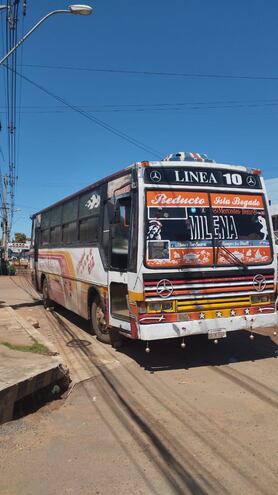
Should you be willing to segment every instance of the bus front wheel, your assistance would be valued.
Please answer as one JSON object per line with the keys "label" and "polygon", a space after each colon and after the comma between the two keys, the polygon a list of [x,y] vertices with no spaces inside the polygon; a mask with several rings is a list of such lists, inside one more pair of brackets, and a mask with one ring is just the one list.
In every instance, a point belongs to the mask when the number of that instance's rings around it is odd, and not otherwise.
{"label": "bus front wheel", "polygon": [[104,343],[108,344],[112,344],[111,337],[107,325],[105,317],[104,309],[99,299],[97,298],[92,302],[91,309],[91,321],[93,330],[99,340]]}

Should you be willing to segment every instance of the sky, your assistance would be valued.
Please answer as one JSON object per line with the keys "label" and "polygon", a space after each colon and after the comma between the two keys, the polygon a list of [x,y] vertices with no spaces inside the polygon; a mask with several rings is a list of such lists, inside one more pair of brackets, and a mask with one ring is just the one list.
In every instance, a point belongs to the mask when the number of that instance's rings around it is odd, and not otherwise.
{"label": "sky", "polygon": [[[102,0],[87,0],[93,8],[93,14],[87,17],[64,14],[54,15],[38,28],[23,45],[18,54],[18,73],[17,92],[16,165],[18,178],[15,193],[15,208],[12,232],[23,232],[30,236],[31,224],[30,215],[101,178],[123,168],[136,161],[159,159],[170,153],[181,151],[194,151],[206,154],[217,162],[238,164],[261,169],[266,179],[278,177],[277,142],[278,120],[278,74],[277,59],[278,37],[278,5],[276,0],[209,0]],[[28,31],[39,19],[52,10],[67,8],[68,2],[61,0],[27,0],[27,12],[20,34]],[[0,66],[0,116],[2,127],[0,134],[0,165],[3,176],[8,171],[7,126],[5,82],[5,68]],[[5,55],[4,30],[5,15],[0,13],[0,54]]]}

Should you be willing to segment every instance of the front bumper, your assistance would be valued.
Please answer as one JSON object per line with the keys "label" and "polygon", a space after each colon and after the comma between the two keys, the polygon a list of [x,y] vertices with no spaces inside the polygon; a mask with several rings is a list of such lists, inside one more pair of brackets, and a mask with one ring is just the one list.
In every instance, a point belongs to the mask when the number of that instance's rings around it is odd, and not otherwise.
{"label": "front bumper", "polygon": [[243,316],[228,318],[210,319],[206,320],[158,323],[139,325],[138,334],[139,339],[146,341],[174,338],[185,337],[190,335],[207,334],[209,330],[214,331],[220,330],[233,331],[241,330],[254,331],[256,332],[256,329],[273,328],[277,330],[278,321],[277,312],[268,314]]}

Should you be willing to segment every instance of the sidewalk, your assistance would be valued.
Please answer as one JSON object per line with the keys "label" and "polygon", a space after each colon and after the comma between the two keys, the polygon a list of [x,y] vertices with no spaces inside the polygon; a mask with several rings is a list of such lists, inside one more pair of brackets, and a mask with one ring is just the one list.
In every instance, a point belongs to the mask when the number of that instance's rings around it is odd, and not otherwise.
{"label": "sidewalk", "polygon": [[[16,402],[30,395],[35,393],[52,384],[53,385],[68,376],[67,370],[51,343],[36,330],[29,322],[18,315],[16,311],[7,305],[3,306],[3,299],[0,303],[0,424],[12,419]],[[1,284],[2,286],[4,281],[2,278]]]}

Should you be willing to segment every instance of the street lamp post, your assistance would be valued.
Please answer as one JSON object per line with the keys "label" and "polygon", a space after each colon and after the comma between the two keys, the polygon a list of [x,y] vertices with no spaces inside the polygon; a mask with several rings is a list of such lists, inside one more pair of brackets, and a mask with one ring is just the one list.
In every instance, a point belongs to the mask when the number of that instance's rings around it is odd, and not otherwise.
{"label": "street lamp post", "polygon": [[[89,16],[92,12],[92,7],[85,5],[72,5],[67,8],[69,9],[56,10],[51,12],[46,15],[31,28],[23,37],[0,61],[0,65],[2,65],[13,52],[32,34],[39,26],[51,16],[55,14],[64,13],[68,13],[78,15],[84,15]],[[0,10],[4,9],[8,9],[10,7],[5,5]]]}
{"label": "street lamp post", "polygon": [[[85,5],[70,5],[68,9],[56,10],[50,12],[37,22],[0,61],[0,67],[15,51],[41,24],[54,14],[67,13],[78,15],[84,15],[89,16],[92,12],[92,7]],[[8,243],[9,230],[8,225],[7,204],[6,199],[8,183],[8,177],[4,177],[5,193],[2,199],[2,208],[3,212],[2,219],[2,228],[3,234],[2,239],[2,243],[4,250],[4,256],[7,260],[8,248],[7,249]],[[10,5],[0,5],[0,12],[6,10],[10,12]]]}

